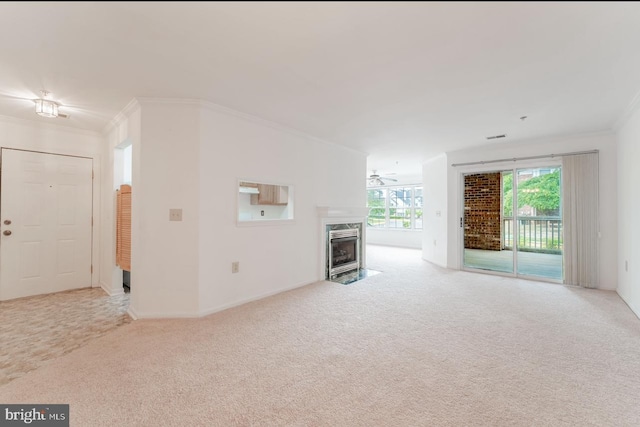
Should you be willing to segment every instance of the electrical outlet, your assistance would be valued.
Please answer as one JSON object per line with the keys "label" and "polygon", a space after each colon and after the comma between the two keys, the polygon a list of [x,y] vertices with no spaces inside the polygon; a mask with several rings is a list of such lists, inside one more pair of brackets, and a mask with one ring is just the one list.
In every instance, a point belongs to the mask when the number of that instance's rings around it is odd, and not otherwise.
{"label": "electrical outlet", "polygon": [[239,271],[239,262],[237,261],[233,262],[232,263],[232,273],[238,273]]}
{"label": "electrical outlet", "polygon": [[169,216],[169,221],[182,221],[182,209],[170,209]]}
{"label": "electrical outlet", "polygon": [[437,240],[434,239],[433,241],[433,245],[436,246],[437,244]]}
{"label": "electrical outlet", "polygon": [[625,260],[625,271],[628,272],[628,260]]}

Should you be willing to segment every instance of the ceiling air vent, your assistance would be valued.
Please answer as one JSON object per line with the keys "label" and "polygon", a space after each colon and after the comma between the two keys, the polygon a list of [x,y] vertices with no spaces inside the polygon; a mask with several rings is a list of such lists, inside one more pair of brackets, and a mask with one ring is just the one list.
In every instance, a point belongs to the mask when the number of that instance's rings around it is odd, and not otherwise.
{"label": "ceiling air vent", "polygon": [[495,139],[504,138],[506,137],[506,134],[504,134],[500,135],[490,136],[486,137],[487,140],[491,140]]}

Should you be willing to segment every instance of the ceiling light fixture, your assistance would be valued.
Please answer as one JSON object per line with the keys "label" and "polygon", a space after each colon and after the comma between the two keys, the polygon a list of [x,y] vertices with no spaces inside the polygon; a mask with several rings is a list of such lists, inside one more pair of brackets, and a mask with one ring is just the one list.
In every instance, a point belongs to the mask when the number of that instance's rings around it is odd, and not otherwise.
{"label": "ceiling light fixture", "polygon": [[49,118],[55,118],[59,116],[59,104],[49,99],[46,99],[49,95],[48,91],[41,91],[42,98],[34,100],[35,104],[36,113],[41,116]]}

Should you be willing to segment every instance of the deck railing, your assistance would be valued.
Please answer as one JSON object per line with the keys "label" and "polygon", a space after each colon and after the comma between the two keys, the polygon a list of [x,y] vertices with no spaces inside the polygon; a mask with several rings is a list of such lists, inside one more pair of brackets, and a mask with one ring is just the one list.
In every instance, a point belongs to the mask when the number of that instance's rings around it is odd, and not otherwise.
{"label": "deck railing", "polygon": [[[562,234],[562,219],[558,217],[532,216],[521,216],[516,218],[519,222],[518,250],[554,253],[560,253],[563,247]],[[502,231],[502,245],[504,249],[513,249],[514,241],[514,217],[504,217]]]}

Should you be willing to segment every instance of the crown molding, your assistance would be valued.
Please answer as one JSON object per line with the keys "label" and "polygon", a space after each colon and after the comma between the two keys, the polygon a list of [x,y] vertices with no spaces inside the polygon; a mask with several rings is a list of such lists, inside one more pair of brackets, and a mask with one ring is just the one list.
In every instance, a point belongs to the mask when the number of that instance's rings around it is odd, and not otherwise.
{"label": "crown molding", "polygon": [[342,149],[366,156],[368,155],[368,153],[321,138],[312,135],[289,126],[268,120],[213,103],[207,101],[203,101],[203,107],[213,111],[241,118],[254,123],[269,127],[273,129],[285,132],[289,134],[323,144]]}
{"label": "crown molding", "polygon": [[323,144],[328,145],[356,153],[367,156],[368,153],[327,140],[314,136],[289,126],[285,125],[265,119],[208,101],[199,99],[154,98],[146,97],[137,98],[140,105],[149,104],[158,104],[181,105],[195,106],[219,113],[228,115],[239,118],[264,126]]}
{"label": "crown molding", "polygon": [[83,129],[51,123],[43,123],[38,121],[26,119],[19,118],[8,116],[0,115],[0,122],[12,124],[22,125],[26,126],[33,127],[55,131],[63,131],[68,133],[72,133],[81,135],[92,136],[101,136],[101,133],[87,129]]}
{"label": "crown molding", "polygon": [[424,166],[431,162],[439,160],[442,158],[446,161],[445,162],[447,161],[447,152],[441,152],[434,156],[429,158],[421,163]]}
{"label": "crown molding", "polygon": [[100,134],[105,135],[124,121],[132,114],[140,108],[140,104],[137,98],[133,98],[113,119],[109,121]]}
{"label": "crown molding", "polygon": [[528,137],[506,142],[501,142],[477,145],[473,145],[468,147],[445,152],[446,156],[455,156],[462,153],[491,150],[501,148],[507,149],[516,148],[520,146],[536,143],[542,143],[561,142],[569,140],[592,138],[604,136],[608,136],[615,137],[615,132],[611,129],[574,133],[565,133],[534,136]]}
{"label": "crown molding", "polygon": [[[580,132],[576,133],[568,133],[570,132],[539,136],[529,137],[508,142],[503,142],[495,143],[496,145],[500,144],[504,144],[503,147],[510,145],[516,146],[520,143],[527,144],[534,142],[549,142],[557,140],[578,139],[603,136],[612,136],[615,132],[611,129],[603,129],[603,130]],[[488,148],[489,145],[481,147]]]}
{"label": "crown molding", "polygon": [[615,132],[619,131],[628,121],[631,117],[636,111],[640,105],[640,91],[638,91],[632,100],[622,114],[614,123],[612,127]]}

